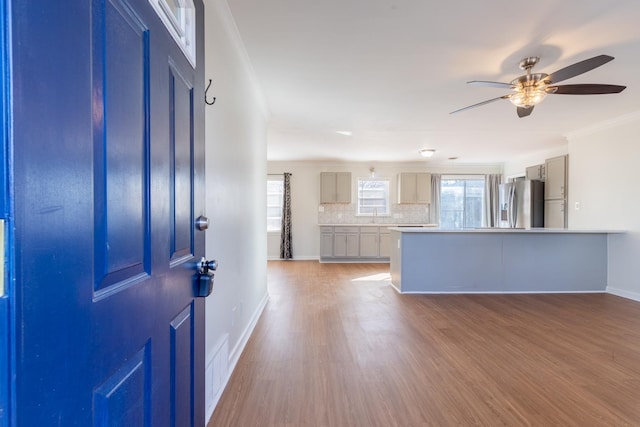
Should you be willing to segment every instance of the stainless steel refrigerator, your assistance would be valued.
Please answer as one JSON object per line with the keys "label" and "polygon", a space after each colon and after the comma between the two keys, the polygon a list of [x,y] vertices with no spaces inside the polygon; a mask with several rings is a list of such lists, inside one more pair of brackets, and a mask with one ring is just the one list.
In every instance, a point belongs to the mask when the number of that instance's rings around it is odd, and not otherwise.
{"label": "stainless steel refrigerator", "polygon": [[539,227],[544,227],[544,208],[545,204],[544,195],[544,183],[536,180],[521,180],[513,182],[499,185],[500,228],[516,228],[527,229]]}

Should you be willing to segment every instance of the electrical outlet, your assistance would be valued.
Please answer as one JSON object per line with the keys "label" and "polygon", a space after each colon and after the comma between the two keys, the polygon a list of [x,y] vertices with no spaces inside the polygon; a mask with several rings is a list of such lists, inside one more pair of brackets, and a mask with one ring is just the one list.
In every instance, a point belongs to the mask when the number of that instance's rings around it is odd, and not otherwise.
{"label": "electrical outlet", "polygon": [[581,208],[581,203],[579,202],[575,202],[575,205],[574,206],[576,211],[580,210]]}

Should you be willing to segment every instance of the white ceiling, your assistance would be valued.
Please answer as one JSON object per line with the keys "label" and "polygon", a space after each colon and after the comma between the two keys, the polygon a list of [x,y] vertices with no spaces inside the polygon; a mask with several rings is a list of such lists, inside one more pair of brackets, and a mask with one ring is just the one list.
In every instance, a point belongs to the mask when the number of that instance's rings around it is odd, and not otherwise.
{"label": "white ceiling", "polygon": [[[497,0],[452,0],[448,1],[398,0],[227,0],[270,112],[268,160],[417,161],[420,147],[438,150],[430,162],[445,162],[454,155],[463,163],[498,163],[537,151],[549,150],[564,144],[569,133],[637,111],[640,94],[640,2],[636,0],[537,0],[533,2]],[[518,119],[514,106],[506,99],[450,116],[451,111],[508,93],[501,89],[466,85],[468,80],[510,81],[523,73],[517,66],[522,57],[535,56],[542,58],[533,72],[551,72],[602,53],[616,57],[613,62],[559,84],[598,83],[627,85],[621,94],[584,96],[550,95],[526,118]],[[342,136],[334,131],[352,131],[353,136]]]}

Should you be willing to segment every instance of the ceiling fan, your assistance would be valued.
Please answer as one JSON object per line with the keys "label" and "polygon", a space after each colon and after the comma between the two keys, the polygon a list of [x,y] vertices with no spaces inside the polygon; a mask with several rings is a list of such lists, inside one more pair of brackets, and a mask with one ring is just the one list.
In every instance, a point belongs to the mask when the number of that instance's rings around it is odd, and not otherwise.
{"label": "ceiling fan", "polygon": [[536,105],[542,101],[548,94],[585,95],[618,93],[624,90],[626,86],[603,84],[592,84],[554,85],[557,83],[587,72],[605,64],[615,58],[607,55],[600,55],[595,57],[578,62],[561,69],[551,74],[539,73],[531,73],[532,68],[539,62],[539,57],[529,57],[522,60],[519,65],[521,69],[526,71],[526,74],[516,78],[509,83],[486,81],[469,81],[468,84],[508,89],[514,91],[512,93],[465,107],[452,112],[450,114],[456,113],[504,99],[509,99],[517,108],[517,113],[520,118],[529,116]]}

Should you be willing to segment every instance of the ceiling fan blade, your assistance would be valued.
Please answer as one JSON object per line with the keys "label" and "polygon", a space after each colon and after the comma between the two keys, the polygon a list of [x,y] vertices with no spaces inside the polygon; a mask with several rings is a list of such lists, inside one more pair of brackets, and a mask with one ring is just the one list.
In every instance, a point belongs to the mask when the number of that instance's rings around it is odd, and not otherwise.
{"label": "ceiling fan blade", "polygon": [[619,93],[624,90],[626,86],[603,84],[576,84],[574,85],[548,86],[547,88],[551,94],[560,94],[581,95],[608,94]]}
{"label": "ceiling fan blade", "polygon": [[532,112],[534,108],[533,106],[529,107],[530,108],[517,107],[517,113],[519,118],[521,118],[529,116]]}
{"label": "ceiling fan blade", "polygon": [[475,81],[471,81],[467,82],[468,84],[493,87],[507,89],[513,89],[516,87],[515,86],[509,83],[496,82],[490,81],[481,81],[473,80]]}
{"label": "ceiling fan blade", "polygon": [[545,80],[551,83],[556,83],[573,77],[594,69],[607,63],[614,59],[614,57],[607,55],[601,55],[570,65],[549,75]]}
{"label": "ceiling fan blade", "polygon": [[488,100],[475,104],[456,110],[450,113],[450,114],[454,114],[463,111],[473,108],[488,104],[502,99],[507,99],[512,95],[506,95],[499,97]]}

